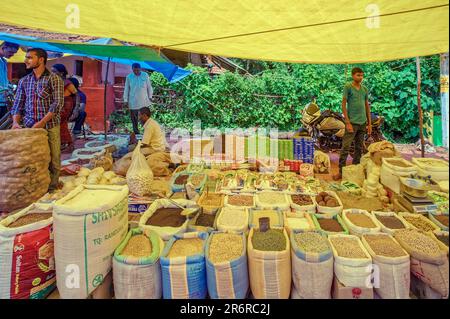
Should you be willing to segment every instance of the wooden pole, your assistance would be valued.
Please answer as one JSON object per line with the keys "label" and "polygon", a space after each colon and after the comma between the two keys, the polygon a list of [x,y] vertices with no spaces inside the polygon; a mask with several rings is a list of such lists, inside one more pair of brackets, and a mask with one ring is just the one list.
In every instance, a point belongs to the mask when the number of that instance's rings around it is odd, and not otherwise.
{"label": "wooden pole", "polygon": [[110,62],[111,58],[109,57],[108,56],[106,71],[105,79],[104,84],[104,129],[105,143],[107,143],[107,121],[106,117],[107,109],[107,88],[109,73]]}
{"label": "wooden pole", "polygon": [[423,158],[425,157],[425,153],[424,146],[425,145],[423,133],[423,114],[421,106],[421,75],[420,62],[420,58],[416,56],[417,81],[417,101],[419,117],[419,124],[421,148],[421,157]]}

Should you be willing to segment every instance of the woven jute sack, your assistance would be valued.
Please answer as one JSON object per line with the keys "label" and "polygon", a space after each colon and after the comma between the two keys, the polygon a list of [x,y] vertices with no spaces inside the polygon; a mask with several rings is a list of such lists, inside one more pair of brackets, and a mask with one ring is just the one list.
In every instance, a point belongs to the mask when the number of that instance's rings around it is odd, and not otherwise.
{"label": "woven jute sack", "polygon": [[47,192],[50,181],[49,169],[50,157],[50,152],[47,133],[45,129],[19,129],[17,130],[10,130],[0,131],[0,211],[10,212],[17,209],[23,208],[38,200]]}

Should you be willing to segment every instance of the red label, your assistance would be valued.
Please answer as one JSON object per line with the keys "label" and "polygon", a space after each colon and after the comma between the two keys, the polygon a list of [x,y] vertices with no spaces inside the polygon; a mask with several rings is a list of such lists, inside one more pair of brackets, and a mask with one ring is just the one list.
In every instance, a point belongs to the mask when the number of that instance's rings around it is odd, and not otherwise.
{"label": "red label", "polygon": [[39,298],[39,292],[46,288],[55,281],[55,270],[54,253],[52,229],[52,224],[44,228],[15,236],[13,250],[11,276],[11,286],[10,295],[11,299],[18,299]]}
{"label": "red label", "polygon": [[359,288],[353,288],[352,290],[353,298],[358,299],[359,299],[360,296],[362,292],[363,291]]}

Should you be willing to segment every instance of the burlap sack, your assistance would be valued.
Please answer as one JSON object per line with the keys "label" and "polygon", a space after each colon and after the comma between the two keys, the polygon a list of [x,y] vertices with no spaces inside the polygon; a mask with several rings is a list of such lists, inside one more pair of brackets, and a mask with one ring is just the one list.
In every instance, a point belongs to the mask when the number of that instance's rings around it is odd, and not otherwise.
{"label": "burlap sack", "polygon": [[50,152],[46,130],[42,129],[20,129],[18,130],[10,130],[0,131],[0,211],[5,211],[9,212],[18,209],[26,207],[40,198],[48,191],[48,187],[50,183],[49,167],[50,159]]}

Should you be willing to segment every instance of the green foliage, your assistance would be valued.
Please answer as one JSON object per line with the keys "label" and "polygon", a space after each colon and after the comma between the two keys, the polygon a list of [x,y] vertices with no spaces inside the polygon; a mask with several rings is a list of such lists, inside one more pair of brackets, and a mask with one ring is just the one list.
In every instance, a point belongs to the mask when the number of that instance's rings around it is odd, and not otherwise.
{"label": "green foliage", "polygon": [[[277,63],[241,60],[233,60],[243,67],[247,67],[252,75],[244,75],[228,72],[212,78],[204,68],[188,66],[194,73],[178,83],[170,84],[159,73],[152,73],[152,80],[157,101],[152,107],[153,117],[162,124],[171,128],[179,127],[191,129],[193,120],[201,120],[203,128],[209,127],[228,128],[261,126],[262,127],[277,127],[281,130],[297,130],[300,126],[300,113],[304,106],[310,102],[312,96],[317,96],[317,104],[323,109],[341,110],[342,90],[344,83],[351,80],[351,68],[356,65],[321,65]],[[418,120],[415,58],[397,61],[359,65],[365,72],[365,85],[369,88],[372,110],[386,117],[383,131],[388,138],[400,142],[415,142],[419,135]],[[439,56],[421,58],[422,84],[422,105],[424,112],[432,110],[436,113],[440,113],[439,83]]]}

